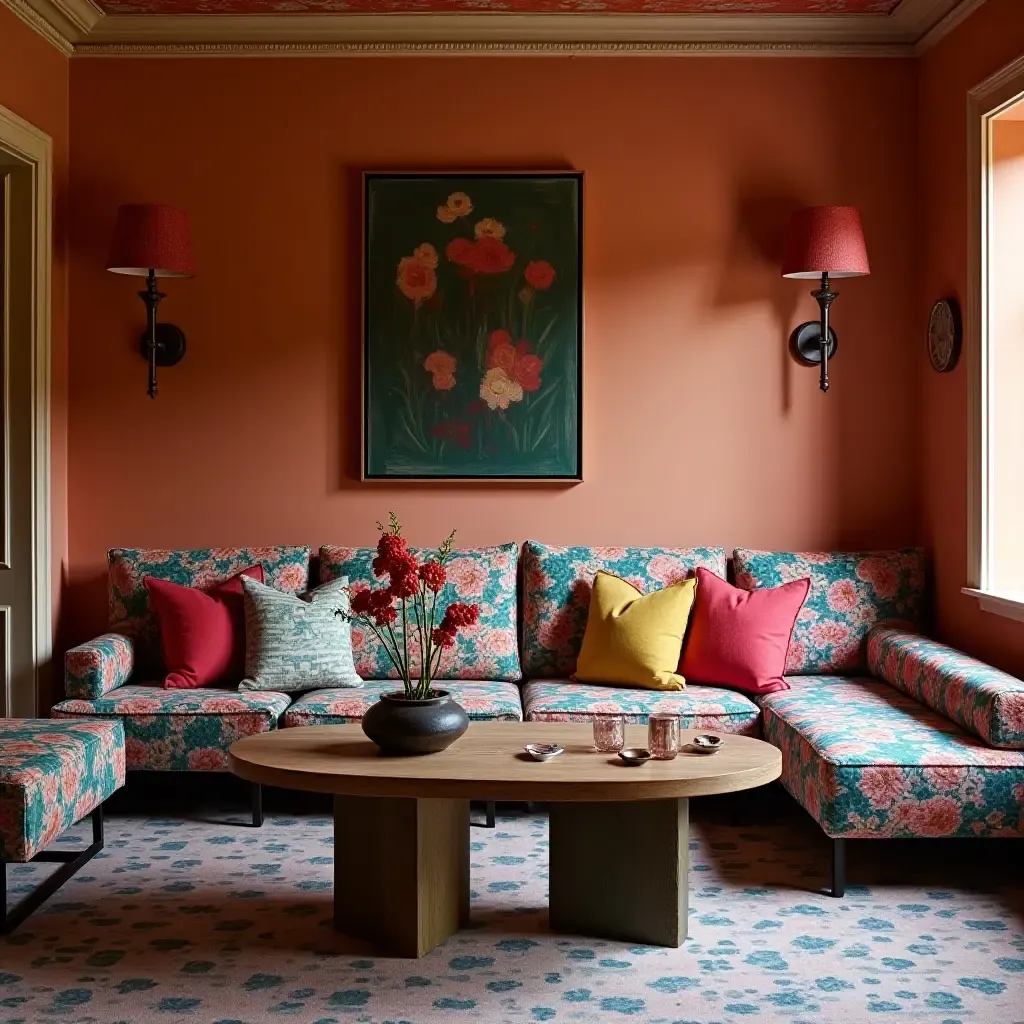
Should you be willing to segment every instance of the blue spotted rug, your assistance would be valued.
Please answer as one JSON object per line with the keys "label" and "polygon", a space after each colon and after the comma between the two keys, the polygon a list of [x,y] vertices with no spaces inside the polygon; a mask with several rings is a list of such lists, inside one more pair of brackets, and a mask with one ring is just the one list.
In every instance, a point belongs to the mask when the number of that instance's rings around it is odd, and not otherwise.
{"label": "blue spotted rug", "polygon": [[[650,1022],[656,1024],[775,1022],[790,1024],[897,1020],[941,1024],[1007,1024],[1024,1021],[1024,902],[1021,889],[999,884],[970,888],[954,884],[957,872],[935,881],[853,885],[841,901],[821,893],[828,849],[811,823],[757,826],[697,822],[692,829],[690,939],[678,951],[550,934],[546,916],[546,817],[525,813],[501,817],[496,830],[472,829],[472,926],[417,962],[378,958],[334,933],[331,922],[333,825],[326,816],[270,817],[261,831],[191,820],[120,816],[109,820],[107,849],[11,937],[0,940],[0,1022],[255,1024],[286,1022],[326,1024],[427,1024],[431,1022]],[[37,878],[41,867],[9,867],[15,896]]]}

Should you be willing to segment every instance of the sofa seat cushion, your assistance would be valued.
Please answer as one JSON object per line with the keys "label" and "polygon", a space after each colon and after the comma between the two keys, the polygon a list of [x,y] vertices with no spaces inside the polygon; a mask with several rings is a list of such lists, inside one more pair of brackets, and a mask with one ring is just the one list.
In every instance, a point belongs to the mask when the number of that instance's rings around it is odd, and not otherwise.
{"label": "sofa seat cushion", "polygon": [[575,682],[568,680],[542,680],[526,683],[523,688],[523,704],[526,721],[570,722],[588,722],[605,714],[623,714],[629,724],[646,723],[649,715],[658,712],[680,714],[682,728],[758,736],[760,710],[749,698],[735,691],[699,684],[688,685],[684,691],[654,691]]}
{"label": "sofa seat cushion", "polygon": [[887,551],[853,553],[839,552],[772,552],[737,548],[732,555],[737,586],[747,589],[778,586],[794,580],[809,578],[811,587],[794,627],[787,657],[787,674],[862,674],[866,673],[866,640],[872,625],[889,622],[919,629],[924,611],[927,560],[923,550],[911,548]]}
{"label": "sofa seat cushion", "polygon": [[[393,680],[366,680],[361,688],[334,688],[311,691],[297,698],[285,713],[281,721],[282,727],[297,727],[315,725],[345,724],[360,721],[366,712],[378,699],[381,694],[401,689],[401,684]],[[488,720],[521,721],[523,716],[519,687],[513,683],[502,681],[466,681],[436,680],[437,688],[448,690],[463,707],[471,720]]]}
{"label": "sofa seat cushion", "polygon": [[831,676],[789,676],[790,689],[761,697],[763,737],[783,751],[783,784],[829,835],[859,838],[885,837],[1024,836],[1024,752],[992,749],[952,722],[880,680]]}
{"label": "sofa seat cushion", "polygon": [[868,664],[872,674],[957,723],[992,746],[1010,749],[1024,749],[1024,681],[1002,672],[952,648],[916,634],[885,627],[877,627],[870,633],[868,641]]}
{"label": "sofa seat cushion", "polygon": [[645,594],[693,576],[697,567],[703,567],[723,577],[726,573],[726,553],[722,547],[678,548],[555,546],[528,541],[523,550],[524,600],[522,634],[523,673],[530,679],[567,677],[574,672],[587,624],[592,586],[595,575],[602,570],[627,580]]}
{"label": "sofa seat cushion", "polygon": [[89,814],[125,782],[125,738],[120,721],[63,722],[41,719],[0,719],[0,860],[23,862],[32,858],[72,824]]}
{"label": "sofa seat cushion", "polygon": [[[454,602],[475,603],[479,608],[479,621],[458,631],[455,648],[444,652],[440,671],[449,679],[517,682],[522,679],[517,636],[518,599],[517,584],[518,544],[509,543],[492,547],[454,549],[446,565],[447,582],[437,596],[438,618],[445,607]],[[375,576],[372,567],[377,549],[325,545],[320,548],[320,577],[323,584],[345,576],[354,590],[372,586],[379,589],[382,581]],[[363,679],[397,679],[398,675],[383,646],[371,630],[358,620],[352,623],[352,644],[356,670]],[[418,632],[413,626],[409,633],[413,675],[418,671]],[[411,548],[410,553],[420,562],[436,557],[436,549]]]}
{"label": "sofa seat cushion", "polygon": [[290,697],[280,692],[245,692],[229,689],[200,688],[193,690],[166,689],[159,685],[132,685],[120,687],[99,698],[90,700],[70,699],[55,706],[52,712],[54,718],[119,717],[125,725],[127,768],[162,771],[228,771],[227,750],[236,739],[276,729],[281,713],[290,705]]}

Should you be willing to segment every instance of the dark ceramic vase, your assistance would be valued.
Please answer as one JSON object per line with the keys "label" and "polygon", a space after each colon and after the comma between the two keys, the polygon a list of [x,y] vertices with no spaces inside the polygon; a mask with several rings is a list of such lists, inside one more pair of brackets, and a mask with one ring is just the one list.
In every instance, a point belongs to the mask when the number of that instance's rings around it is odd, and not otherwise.
{"label": "dark ceramic vase", "polygon": [[424,699],[408,699],[403,690],[382,694],[378,702],[369,708],[362,720],[363,731],[384,753],[399,755],[416,755],[438,752],[445,749],[463,734],[469,726],[469,719],[464,709],[444,690],[431,690],[431,697]]}

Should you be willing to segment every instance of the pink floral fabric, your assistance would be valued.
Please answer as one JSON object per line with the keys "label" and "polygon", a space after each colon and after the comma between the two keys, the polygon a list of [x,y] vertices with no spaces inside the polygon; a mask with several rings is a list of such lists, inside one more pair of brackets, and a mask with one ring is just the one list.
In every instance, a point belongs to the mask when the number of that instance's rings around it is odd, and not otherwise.
{"label": "pink floral fabric", "polygon": [[[358,722],[383,693],[394,692],[396,688],[395,680],[366,680],[360,688],[334,688],[311,691],[297,698],[281,719],[281,727],[293,727]],[[492,720],[521,721],[523,716],[518,685],[504,681],[483,681],[439,680],[436,687],[449,691],[454,699],[463,707],[471,720],[480,721]]]}
{"label": "pink floral fabric", "polygon": [[117,632],[135,639],[137,664],[157,675],[162,668],[159,625],[149,603],[143,580],[146,575],[191,587],[206,589],[226,580],[250,566],[262,565],[267,585],[279,590],[294,592],[305,590],[308,586],[311,549],[299,546],[271,546],[267,547],[210,548],[186,550],[114,548],[108,552],[108,581],[109,625]]}
{"label": "pink floral fabric", "polygon": [[107,633],[85,644],[69,649],[65,656],[65,690],[68,697],[89,699],[101,696],[126,682],[129,678],[134,666],[134,645],[131,638],[117,633]]}
{"label": "pink floral fabric", "polygon": [[871,631],[868,640],[868,667],[874,675],[962,726],[994,747],[1024,750],[1024,682],[949,647],[919,635],[887,627],[877,627]]}
{"label": "pink floral fabric", "polygon": [[900,624],[913,629],[921,628],[924,613],[927,564],[923,550],[917,549],[856,553],[798,552],[769,552],[739,548],[733,554],[736,585],[746,589],[778,586],[797,579],[810,578],[810,590],[795,624],[787,660],[786,674],[840,673],[854,674],[866,671],[866,640],[871,627],[880,623]]}
{"label": "pink floral fabric", "polygon": [[[517,681],[522,678],[517,639],[517,618],[518,608],[516,578],[519,546],[510,543],[494,547],[454,550],[446,568],[448,582],[438,595],[439,608],[456,601],[478,604],[480,611],[479,622],[459,630],[455,648],[444,652],[440,673],[447,679]],[[351,587],[356,589],[378,583],[371,568],[376,549],[328,546],[320,547],[320,574],[322,584],[346,576]],[[353,621],[351,634],[356,672],[365,679],[395,679],[398,675],[384,649],[371,630]],[[412,549],[413,555],[422,562],[435,552],[427,549]],[[412,643],[410,653],[414,666],[418,665],[417,646]]]}
{"label": "pink floral fabric", "polygon": [[125,734],[120,722],[57,722],[50,720],[0,719],[0,861],[27,862],[71,825],[85,817],[125,783]]}
{"label": "pink floral fabric", "polygon": [[529,679],[566,678],[574,672],[587,621],[593,578],[601,570],[619,575],[646,593],[693,576],[697,567],[703,567],[723,577],[726,573],[726,556],[723,548],[669,548],[554,546],[528,541],[523,551],[524,599],[522,650],[524,672]]}
{"label": "pink floral fabric", "polygon": [[623,714],[629,724],[645,724],[650,714],[662,712],[679,715],[683,729],[706,729],[710,731],[755,736],[759,735],[760,708],[744,695],[734,691],[698,684],[688,685],[684,691],[657,691],[579,683],[565,679],[528,682],[522,689],[526,721],[567,722],[587,722],[606,714]]}
{"label": "pink floral fabric", "polygon": [[223,772],[228,770],[227,751],[236,739],[276,729],[281,713],[290,705],[290,697],[279,692],[221,690],[210,688],[191,690],[166,689],[157,685],[130,685],[121,686],[100,698],[91,700],[71,699],[56,705],[52,711],[54,718],[67,719],[94,718],[119,718],[124,724],[127,766],[130,770]]}
{"label": "pink floral fabric", "polygon": [[830,836],[854,838],[1024,836],[1024,752],[993,749],[919,702],[879,680],[830,676],[789,677],[792,689],[760,697],[764,738],[783,750],[783,784]]}

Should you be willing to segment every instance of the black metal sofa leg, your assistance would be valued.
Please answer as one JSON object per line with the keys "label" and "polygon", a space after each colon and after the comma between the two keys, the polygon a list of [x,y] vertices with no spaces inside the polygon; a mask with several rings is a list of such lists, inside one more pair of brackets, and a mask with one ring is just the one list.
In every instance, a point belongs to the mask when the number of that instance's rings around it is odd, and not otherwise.
{"label": "black metal sofa leg", "polygon": [[479,827],[496,828],[496,805],[495,801],[486,801],[485,806],[485,820],[483,823],[476,821],[471,821],[471,824]]}
{"label": "black metal sofa leg", "polygon": [[91,812],[92,842],[86,849],[77,851],[45,850],[37,853],[30,863],[52,862],[62,864],[60,868],[42,882],[9,911],[7,907],[7,863],[0,857],[0,934],[9,934],[103,848],[104,844],[103,808],[101,804]]}
{"label": "black metal sofa leg", "polygon": [[262,827],[264,822],[262,784],[251,783],[251,799],[252,827],[257,828]]}
{"label": "black metal sofa leg", "polygon": [[846,879],[846,840],[842,838],[833,838],[832,843],[832,882],[831,895],[836,898],[841,898],[845,895]]}

